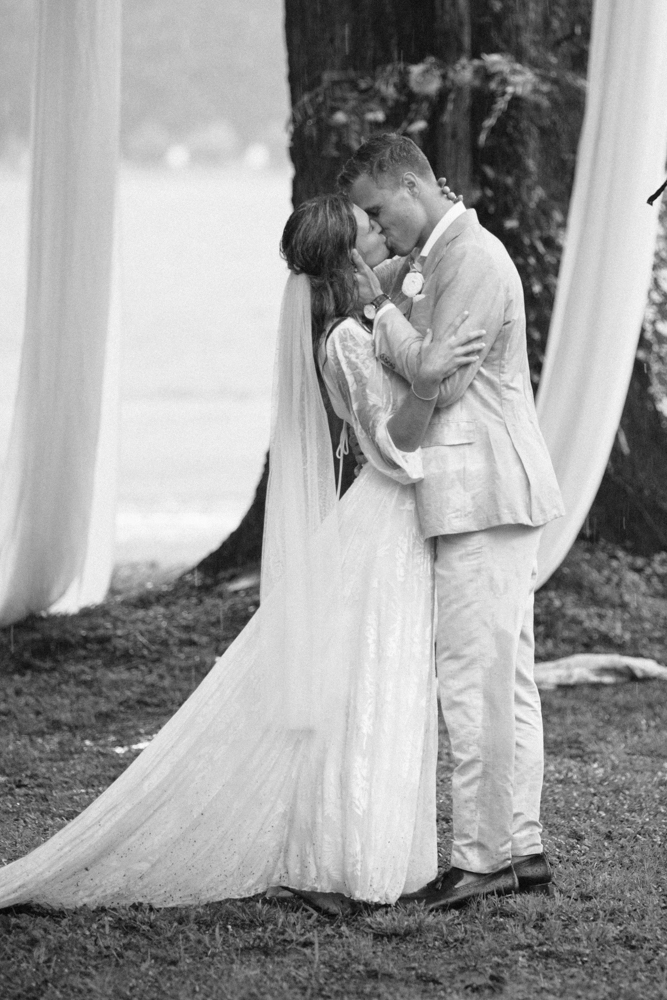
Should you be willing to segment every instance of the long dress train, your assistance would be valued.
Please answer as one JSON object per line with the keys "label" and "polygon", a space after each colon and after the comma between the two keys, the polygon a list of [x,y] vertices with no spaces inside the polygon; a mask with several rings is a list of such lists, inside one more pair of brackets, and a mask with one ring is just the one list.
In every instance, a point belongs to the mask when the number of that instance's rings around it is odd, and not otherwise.
{"label": "long dress train", "polygon": [[[327,661],[328,642],[321,646],[323,663],[306,665],[301,675],[291,673],[282,612],[283,587],[274,586],[262,600],[259,610],[192,695],[127,770],[80,815],[39,848],[0,871],[0,906],[29,902],[61,907],[145,902],[160,906],[190,904],[254,894],[276,885],[342,893],[357,899],[387,903],[429,881],[436,874],[435,786],[437,719],[433,647],[433,557],[419,530],[412,481],[419,476],[419,457],[396,452],[384,427],[401,389],[386,382],[375,360],[369,335],[351,321],[332,333],[327,348],[339,408],[344,407],[370,460],[336,509],[342,547],[342,615],[333,624],[323,616],[314,626],[344,638],[347,662]],[[293,684],[316,669],[325,676],[327,700],[323,711],[313,714],[296,689],[286,698],[279,679]]]}

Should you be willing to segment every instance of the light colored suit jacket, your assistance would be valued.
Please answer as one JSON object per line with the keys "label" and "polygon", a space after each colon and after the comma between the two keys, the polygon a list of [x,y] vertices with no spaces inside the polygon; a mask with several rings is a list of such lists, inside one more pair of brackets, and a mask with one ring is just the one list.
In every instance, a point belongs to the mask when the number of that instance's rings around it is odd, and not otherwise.
{"label": "light colored suit jacket", "polygon": [[479,530],[503,524],[541,525],[565,513],[549,453],[537,422],[527,356],[523,291],[518,273],[502,243],[479,224],[475,210],[469,210],[452,222],[431,250],[423,265],[424,287],[418,300],[409,299],[399,290],[410,265],[408,258],[381,264],[377,275],[399,309],[387,308],[375,319],[374,330],[377,358],[411,382],[417,373],[422,339],[428,329],[442,331],[465,310],[469,310],[468,329],[485,329],[485,348],[476,364],[463,367],[443,382],[437,406],[422,444],[424,480],[416,485],[419,516],[425,537]]}

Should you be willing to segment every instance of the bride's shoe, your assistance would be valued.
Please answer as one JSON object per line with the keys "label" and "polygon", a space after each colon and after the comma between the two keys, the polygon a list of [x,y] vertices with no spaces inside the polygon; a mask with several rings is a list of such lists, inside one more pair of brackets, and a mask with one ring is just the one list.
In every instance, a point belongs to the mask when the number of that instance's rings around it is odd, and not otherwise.
{"label": "bride's shoe", "polygon": [[275,899],[282,900],[293,899],[293,895],[290,890],[281,886],[273,886],[268,888],[264,894],[266,899]]}
{"label": "bride's shoe", "polygon": [[289,888],[289,892],[300,899],[313,910],[323,915],[334,917],[349,915],[353,912],[354,906],[350,898],[341,893],[309,891]]}

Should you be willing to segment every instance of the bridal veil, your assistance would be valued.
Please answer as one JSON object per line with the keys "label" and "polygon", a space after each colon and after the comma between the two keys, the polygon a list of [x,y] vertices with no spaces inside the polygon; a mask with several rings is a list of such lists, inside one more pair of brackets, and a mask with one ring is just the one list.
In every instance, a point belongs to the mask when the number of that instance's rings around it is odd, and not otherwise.
{"label": "bridal veil", "polygon": [[[336,701],[345,696],[348,664],[341,627],[341,557],[333,463],[328,425],[313,360],[308,277],[289,275],[283,299],[274,373],[270,461],[259,611],[188,700],[126,771],[75,820],[30,854],[0,871],[0,906],[29,901],[65,906],[146,900],[158,904],[183,903],[256,892],[286,875],[284,859],[276,855],[274,836],[263,846],[268,830],[295,821],[293,803],[304,744],[322,743]],[[248,827],[247,803],[252,801],[253,831]],[[242,842],[235,842],[234,827],[243,828]],[[209,859],[215,854],[219,861],[218,873]],[[257,871],[258,858],[266,870]]]}

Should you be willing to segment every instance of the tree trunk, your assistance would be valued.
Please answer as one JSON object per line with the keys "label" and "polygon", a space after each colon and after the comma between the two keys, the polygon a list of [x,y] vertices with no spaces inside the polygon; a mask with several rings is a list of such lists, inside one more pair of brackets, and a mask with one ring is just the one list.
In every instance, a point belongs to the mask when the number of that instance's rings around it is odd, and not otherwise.
{"label": "tree trunk", "polygon": [[[468,85],[460,88],[447,98],[436,122],[437,161],[447,178],[450,187],[458,194],[463,195],[465,204],[472,204],[474,199],[471,126],[471,89]],[[441,16],[446,26],[443,35],[448,41],[449,50],[443,55],[443,61],[452,65],[460,58],[468,59],[472,58],[472,28],[470,0],[456,0],[456,4],[448,0],[441,0]]]}
{"label": "tree trunk", "polygon": [[646,364],[637,357],[618,432],[603,480],[582,530],[582,536],[596,542],[600,538],[625,546],[644,556],[667,549],[667,431],[651,395],[649,374]]}
{"label": "tree trunk", "polygon": [[239,525],[222,543],[219,548],[209,554],[197,565],[196,570],[203,576],[204,580],[218,580],[232,574],[237,570],[260,562],[263,534],[265,504],[269,469],[269,456],[267,452],[263,469],[252,503]]}
{"label": "tree trunk", "polygon": [[[293,108],[326,79],[352,71],[372,74],[377,67],[394,62],[417,63],[428,55],[452,49],[454,34],[445,36],[444,29],[450,22],[450,16],[443,13],[453,5],[445,0],[415,0],[408,6],[395,0],[340,0],[336,4],[323,0],[285,0],[285,23],[291,100]],[[295,129],[292,136],[291,155],[295,168],[293,200],[295,206],[309,197],[335,189],[337,173],[354,149],[331,143],[332,127],[326,118],[306,121]]]}
{"label": "tree trunk", "polygon": [[[415,0],[408,8],[398,0],[285,0],[285,22],[292,107],[302,109],[292,133],[291,156],[294,165],[293,204],[334,188],[338,172],[353,150],[335,137],[332,123],[308,98],[325,81],[342,79],[351,71],[371,74],[377,67],[394,62],[417,63],[432,55],[451,66],[461,58],[478,58],[485,53],[505,52],[529,66],[539,62],[581,75],[585,75],[592,0],[504,0]],[[481,221],[505,243],[519,270],[525,287],[531,368],[537,385],[546,340],[560,254],[560,227],[566,218],[583,107],[580,97],[565,94],[549,113],[558,116],[558,129],[539,128],[521,103],[514,100],[483,149],[476,140],[489,109],[489,95],[462,88],[439,108],[422,138],[423,149],[435,167],[477,210]],[[667,434],[649,390],[649,378],[643,363],[636,363],[619,435],[600,489],[583,532],[586,537],[622,542],[645,554],[667,547]],[[240,527],[197,567],[210,579],[260,559],[268,460],[253,502]],[[354,462],[351,455],[344,468],[344,491],[353,480]],[[328,409],[333,442],[337,442],[341,421]],[[380,129],[393,127],[388,120]]]}
{"label": "tree trunk", "polygon": [[[291,102],[293,108],[322,82],[324,74],[343,74],[349,70],[371,72],[378,66],[400,60],[415,64],[434,52],[448,52],[451,62],[464,52],[458,46],[458,31],[450,30],[461,16],[458,8],[445,0],[414,0],[409,9],[395,0],[342,0],[334,4],[321,0],[285,0],[285,21]],[[294,166],[293,201],[295,206],[310,197],[335,189],[337,174],[354,149],[332,146],[330,122],[320,119],[307,120],[293,131],[290,152]],[[260,561],[269,456],[251,506],[238,528],[196,567],[205,579],[217,579],[243,566]],[[325,398],[334,451],[340,434],[341,423]],[[344,463],[342,493],[354,480],[354,458],[349,454]],[[437,147],[435,143],[435,149],[427,150],[433,159]],[[458,0],[461,8],[468,0]]]}

